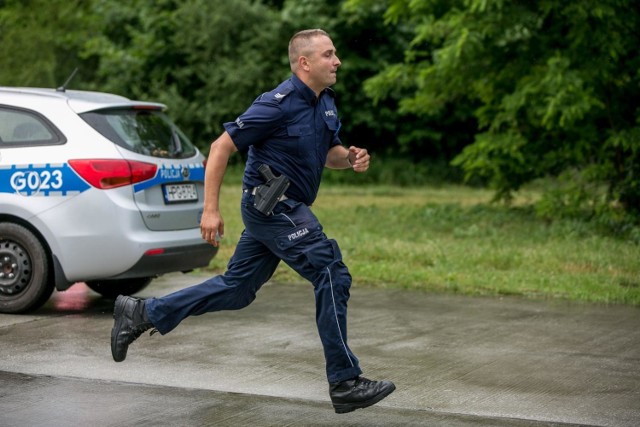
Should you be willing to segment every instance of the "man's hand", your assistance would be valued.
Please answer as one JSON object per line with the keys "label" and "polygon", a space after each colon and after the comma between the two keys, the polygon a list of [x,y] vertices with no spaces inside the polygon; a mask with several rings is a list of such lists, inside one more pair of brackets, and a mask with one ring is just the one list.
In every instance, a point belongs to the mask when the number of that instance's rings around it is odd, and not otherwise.
{"label": "man's hand", "polygon": [[218,247],[220,239],[224,236],[224,222],[222,217],[218,211],[213,212],[207,211],[203,213],[200,224],[202,238],[215,247]]}
{"label": "man's hand", "polygon": [[349,149],[348,160],[351,165],[352,169],[356,172],[364,172],[368,170],[370,162],[370,156],[368,153],[367,149],[350,146]]}

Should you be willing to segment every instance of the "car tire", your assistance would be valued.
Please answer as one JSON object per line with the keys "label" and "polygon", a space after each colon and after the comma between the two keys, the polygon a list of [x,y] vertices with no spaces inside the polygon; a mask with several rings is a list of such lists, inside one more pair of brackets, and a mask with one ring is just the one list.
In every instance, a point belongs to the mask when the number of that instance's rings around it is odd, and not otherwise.
{"label": "car tire", "polygon": [[50,297],[54,289],[54,284],[49,271],[49,263],[46,251],[38,238],[27,228],[15,223],[3,222],[0,226],[0,312],[13,314],[31,311],[41,307]]}
{"label": "car tire", "polygon": [[152,277],[143,277],[141,278],[122,279],[112,280],[106,280],[88,281],[86,283],[89,288],[107,298],[114,299],[119,295],[132,295],[142,290],[148,286],[152,279]]}

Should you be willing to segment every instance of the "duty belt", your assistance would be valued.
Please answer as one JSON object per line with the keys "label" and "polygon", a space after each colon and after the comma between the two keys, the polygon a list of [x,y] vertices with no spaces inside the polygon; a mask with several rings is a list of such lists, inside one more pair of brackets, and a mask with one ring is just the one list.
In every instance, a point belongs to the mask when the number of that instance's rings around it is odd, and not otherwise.
{"label": "duty belt", "polygon": [[[252,189],[243,189],[243,193],[250,193],[250,194],[255,196],[257,189],[257,187],[256,187]],[[280,202],[288,199],[288,197],[284,195],[282,195],[279,199],[278,197],[278,202]]]}

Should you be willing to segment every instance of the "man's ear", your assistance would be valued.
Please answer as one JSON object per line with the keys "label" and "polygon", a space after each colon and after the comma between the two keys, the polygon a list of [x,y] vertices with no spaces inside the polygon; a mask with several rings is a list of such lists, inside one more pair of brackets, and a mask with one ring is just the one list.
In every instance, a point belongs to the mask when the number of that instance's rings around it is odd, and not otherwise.
{"label": "man's ear", "polygon": [[309,72],[310,68],[308,61],[308,58],[304,56],[300,56],[298,59],[298,63],[299,69]]}

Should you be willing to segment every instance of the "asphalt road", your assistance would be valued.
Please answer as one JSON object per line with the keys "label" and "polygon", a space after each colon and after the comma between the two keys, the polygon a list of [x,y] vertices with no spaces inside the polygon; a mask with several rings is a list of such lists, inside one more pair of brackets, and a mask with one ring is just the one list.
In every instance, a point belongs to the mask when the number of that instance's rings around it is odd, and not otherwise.
{"label": "asphalt road", "polygon": [[[287,285],[272,283],[265,286],[254,303],[244,310],[211,314],[190,318],[167,336],[145,334],[130,347],[126,362],[114,363],[110,355],[109,338],[112,322],[112,304],[80,284],[63,293],[57,293],[43,309],[29,315],[0,315],[0,426],[303,426],[326,425],[363,426],[513,426],[563,425],[640,426],[640,308],[522,300],[514,298],[476,298],[353,287],[349,310],[349,340],[368,378],[394,380],[398,390],[376,406],[344,415],[335,414],[329,401],[321,346],[315,329],[313,295],[310,284]],[[154,281],[140,296],[162,295],[200,281],[204,276],[171,274]]]}

